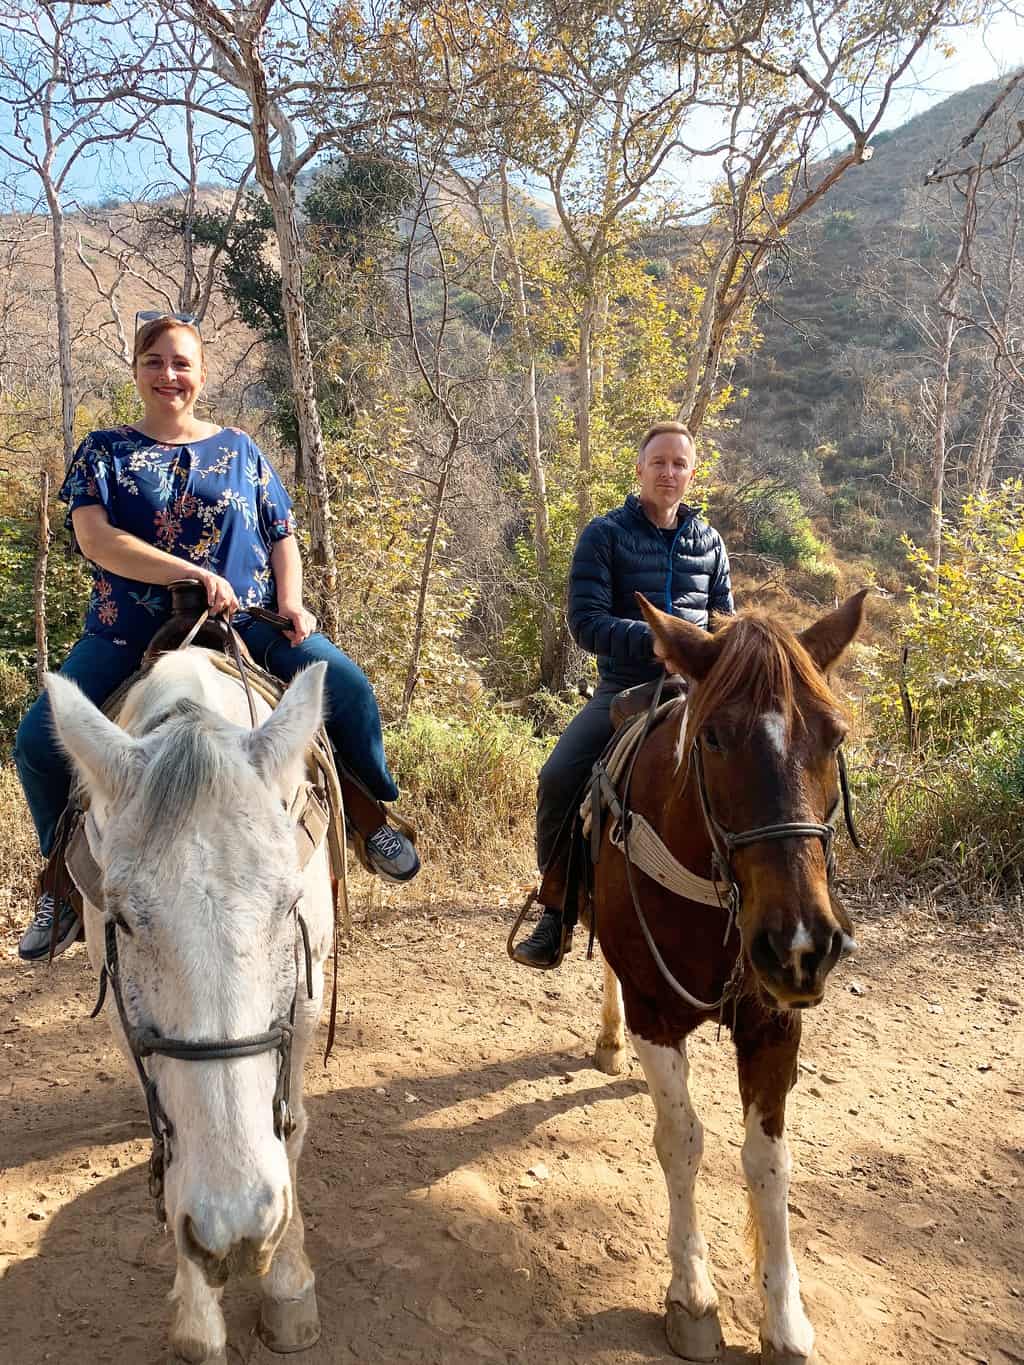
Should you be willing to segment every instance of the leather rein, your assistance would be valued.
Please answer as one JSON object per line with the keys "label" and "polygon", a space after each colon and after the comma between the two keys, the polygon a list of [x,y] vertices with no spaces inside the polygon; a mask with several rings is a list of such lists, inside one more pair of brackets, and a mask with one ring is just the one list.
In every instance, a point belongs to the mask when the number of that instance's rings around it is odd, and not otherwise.
{"label": "leather rein", "polygon": [[[89,1018],[96,1018],[104,1005],[109,982],[118,1014],[146,1099],[152,1142],[149,1164],[149,1192],[155,1203],[158,1222],[166,1223],[164,1196],[165,1172],[172,1162],[174,1127],[160,1099],[155,1076],[146,1071],[144,1060],[154,1056],[189,1062],[206,1062],[232,1060],[274,1052],[278,1053],[276,1085],[272,1104],[274,1136],[286,1143],[296,1127],[290,1108],[291,1054],[300,981],[299,967],[296,963],[295,985],[287,1016],[274,1020],[265,1032],[238,1038],[189,1040],[162,1036],[155,1028],[136,1025],[130,1020],[125,1006],[118,952],[118,929],[130,936],[132,932],[123,920],[108,916],[105,925],[105,960],[100,972],[98,998]],[[258,715],[243,653],[235,630],[225,620],[224,625],[229,648],[243,684],[253,729],[258,726]],[[290,913],[295,915],[298,942],[301,938],[306,996],[313,1000],[312,960],[308,929],[295,901]],[[177,648],[189,646],[210,615],[205,610]]]}
{"label": "leather rein", "polygon": [[834,839],[841,809],[853,846],[859,850],[862,846],[855,826],[845,758],[841,748],[835,750],[840,793],[825,822],[796,821],[768,824],[737,832],[724,827],[713,813],[707,788],[700,737],[694,737],[691,754],[705,827],[712,847],[712,879],[728,882],[729,889],[722,906],[728,917],[722,945],[726,944],[735,925],[741,940],[734,965],[721,996],[714,1002],[700,1001],[679,982],[662,957],[643,913],[634,878],[634,865],[629,852],[629,792],[636,760],[651,729],[660,700],[665,678],[664,672],[659,679],[647,713],[643,732],[631,758],[623,789],[622,848],[631,898],[643,935],[660,973],[670,988],[692,1008],[707,1013],[719,1012],[738,987],[743,973],[743,943],[738,918],[742,903],[742,892],[733,864],[733,852],[754,844],[792,838],[818,838],[823,842],[828,882],[832,885],[836,869]]}

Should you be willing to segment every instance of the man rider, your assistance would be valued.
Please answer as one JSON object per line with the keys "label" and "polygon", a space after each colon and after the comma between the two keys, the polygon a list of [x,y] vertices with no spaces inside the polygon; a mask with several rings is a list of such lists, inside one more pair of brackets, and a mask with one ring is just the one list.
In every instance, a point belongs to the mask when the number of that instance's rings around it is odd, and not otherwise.
{"label": "man rider", "polygon": [[[636,470],[639,492],[628,497],[624,505],[592,520],[579,537],[570,569],[568,615],[570,631],[580,647],[597,656],[600,680],[594,694],[564,732],[539,774],[536,837],[538,866],[544,870],[552,856],[564,820],[612,733],[609,711],[614,698],[621,690],[656,679],[663,665],[654,656],[651,629],[643,620],[634,594],[639,591],[660,608],[707,629],[711,613],[733,613],[729,560],[721,536],[682,500],[695,474],[697,454],[693,436],[682,423],[667,420],[650,427],[639,444]],[[530,936],[515,947],[513,960],[534,968],[549,969],[559,963],[571,931],[563,926],[562,910],[547,906]]]}

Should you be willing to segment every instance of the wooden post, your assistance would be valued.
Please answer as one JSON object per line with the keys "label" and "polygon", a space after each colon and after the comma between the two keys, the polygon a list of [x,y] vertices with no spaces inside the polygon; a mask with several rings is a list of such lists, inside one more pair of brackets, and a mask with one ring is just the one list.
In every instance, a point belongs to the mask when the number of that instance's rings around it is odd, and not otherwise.
{"label": "wooden post", "polygon": [[38,543],[34,579],[34,611],[37,683],[41,692],[44,676],[48,669],[47,623],[45,589],[50,533],[48,512],[49,474],[46,470],[40,472],[38,515]]}

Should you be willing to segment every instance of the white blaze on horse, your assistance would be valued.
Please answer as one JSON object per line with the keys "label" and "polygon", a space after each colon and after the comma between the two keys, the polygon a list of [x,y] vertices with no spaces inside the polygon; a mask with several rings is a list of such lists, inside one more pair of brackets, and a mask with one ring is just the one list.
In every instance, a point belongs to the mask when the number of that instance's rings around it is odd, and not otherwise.
{"label": "white blaze on horse", "polygon": [[[630,780],[629,807],[647,820],[679,863],[700,877],[732,885],[732,908],[688,901],[626,863],[605,829],[593,890],[597,932],[606,961],[604,1009],[596,1063],[611,1074],[621,1069],[624,1056],[623,1011],[656,1108],[655,1147],[666,1178],[670,1204],[668,1244],[672,1273],[666,1297],[668,1341],[677,1355],[702,1365],[720,1360],[723,1342],[716,1299],[694,1197],[703,1144],[702,1127],[689,1098],[686,1038],[699,1024],[723,1018],[734,1038],[745,1129],[742,1153],[755,1237],[756,1278],[762,1301],[761,1342],[764,1365],[811,1365],[815,1336],[803,1306],[789,1235],[787,1199],[791,1161],[785,1135],[786,1096],[796,1082],[802,1011],[821,1002],[830,970],[853,945],[848,918],[832,893],[833,835],[847,796],[840,748],[847,726],[825,677],[862,625],[863,591],[798,635],[759,613],[743,614],[712,635],[642,603],[659,658],[692,683],[688,703],[652,731],[639,751]],[[640,925],[642,915],[663,965],[659,966]]]}
{"label": "white blaze on horse", "polygon": [[301,870],[289,807],[305,775],[304,757],[321,721],[324,665],[315,665],[297,676],[274,712],[257,698],[259,725],[252,729],[244,690],[199,648],[164,655],[129,692],[116,725],[62,677],[46,679],[57,732],[90,798],[90,845],[102,879],[102,905],[85,904],[87,944],[94,967],[112,976],[108,1013],[113,1031],[145,1083],[163,1183],[164,1209],[178,1249],[171,1347],[177,1359],[195,1364],[227,1361],[220,1297],[230,1273],[261,1275],[261,1336],[274,1351],[300,1351],[319,1337],[313,1272],[304,1251],[304,1228],[296,1191],[296,1167],[307,1125],[302,1095],[303,1063],[321,1011],[324,971],[332,934],[332,901],[326,847],[322,844]]}

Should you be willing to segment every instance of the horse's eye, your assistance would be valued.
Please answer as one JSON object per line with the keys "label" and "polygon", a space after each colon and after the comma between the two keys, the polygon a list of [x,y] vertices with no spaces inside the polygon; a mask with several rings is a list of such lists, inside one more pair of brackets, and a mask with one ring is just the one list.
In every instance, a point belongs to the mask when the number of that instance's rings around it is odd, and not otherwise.
{"label": "horse's eye", "polygon": [[715,752],[721,752],[723,747],[716,730],[712,727],[708,726],[703,730],[703,739],[707,748]]}

